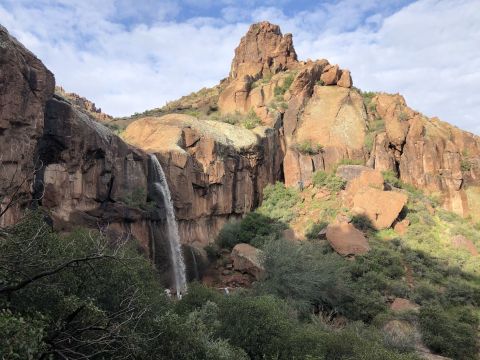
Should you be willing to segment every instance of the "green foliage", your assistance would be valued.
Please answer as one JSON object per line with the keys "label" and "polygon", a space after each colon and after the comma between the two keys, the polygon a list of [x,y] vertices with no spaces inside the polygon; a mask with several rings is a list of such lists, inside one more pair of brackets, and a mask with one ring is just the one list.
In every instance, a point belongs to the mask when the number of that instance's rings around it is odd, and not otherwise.
{"label": "green foliage", "polygon": [[275,220],[258,212],[253,212],[247,214],[242,220],[229,222],[222,228],[217,237],[216,243],[222,248],[231,249],[238,243],[248,243],[260,248],[267,240],[276,239],[280,236],[280,231],[282,228]]}
{"label": "green foliage", "polygon": [[404,111],[403,110],[399,113],[398,117],[400,121],[404,121],[408,120],[408,114]]}
{"label": "green foliage", "polygon": [[260,118],[258,117],[253,109],[249,109],[251,110],[247,113],[246,117],[243,122],[243,126],[247,129],[253,129],[258,126],[262,124]]}
{"label": "green foliage", "polygon": [[285,358],[284,354],[288,353],[288,339],[293,329],[294,318],[289,316],[289,309],[285,303],[271,296],[249,297],[233,295],[224,298],[220,303],[219,308],[219,319],[221,324],[218,330],[218,334],[228,339],[230,343],[245,350],[251,359],[262,359]]}
{"label": "green foliage", "polygon": [[299,143],[292,144],[292,148],[302,154],[307,155],[316,155],[322,152],[323,152],[324,147],[320,144],[315,144],[310,140],[306,140]]}
{"label": "green foliage", "polygon": [[285,94],[286,92],[290,87],[294,80],[295,75],[293,74],[289,74],[283,81],[283,85],[281,86],[276,86],[274,89],[274,95],[276,96],[280,96]]}
{"label": "green foliage", "polygon": [[385,123],[383,119],[377,119],[368,123],[368,127],[367,132],[365,136],[365,145],[368,150],[368,151],[372,151],[375,139],[377,134],[382,132],[385,131]]}
{"label": "green foliage", "polygon": [[300,245],[287,240],[280,240],[266,244],[265,250],[266,257],[264,263],[267,275],[258,288],[264,293],[268,293],[293,302],[298,310],[306,315],[314,309],[323,308],[338,310],[349,297],[348,291],[345,285],[347,277],[346,268],[342,259],[337,254],[323,254],[323,248],[311,243]]}
{"label": "green foliage", "polygon": [[146,190],[143,188],[137,187],[130,193],[125,196],[124,200],[125,204],[131,207],[138,208],[140,208],[144,210],[149,210],[153,209],[154,205],[155,204],[151,202],[147,202],[147,197]]}
{"label": "green foliage", "polygon": [[324,86],[325,84],[326,83],[322,80],[318,80],[316,83],[317,86]]}
{"label": "green foliage", "polygon": [[313,175],[312,181],[315,186],[321,188],[326,188],[333,192],[337,192],[345,188],[346,182],[341,178],[333,174],[328,173],[323,171],[316,171]]}
{"label": "green foliage", "polygon": [[422,331],[424,342],[433,350],[443,355],[458,359],[475,359],[478,353],[478,345],[476,340],[477,334],[477,328],[479,324],[478,317],[474,314],[466,309],[446,311],[439,306],[435,305],[422,307],[420,311],[420,324]]}
{"label": "green foliage", "polygon": [[292,188],[287,187],[282,183],[278,182],[273,185],[267,185],[264,190],[263,195],[263,200],[262,205],[258,208],[257,212],[263,215],[282,223],[288,223],[296,217],[295,206],[299,203],[300,199],[298,191]]}
{"label": "green foliage", "polygon": [[471,171],[472,167],[472,163],[467,159],[462,159],[461,162],[461,169],[463,172],[467,172]]}
{"label": "green foliage", "polygon": [[376,106],[374,102],[373,103],[373,99],[376,95],[376,93],[374,92],[360,92],[363,98],[366,109],[370,112],[375,112],[376,110]]}
{"label": "green foliage", "polygon": [[360,230],[366,231],[375,230],[374,226],[371,221],[367,216],[363,215],[353,215],[352,218],[351,222],[355,227],[356,228]]}
{"label": "green foliage", "polygon": [[35,359],[37,354],[42,353],[45,347],[43,340],[46,335],[45,330],[45,324],[41,318],[37,319],[14,314],[9,310],[4,309],[0,311],[0,359]]}

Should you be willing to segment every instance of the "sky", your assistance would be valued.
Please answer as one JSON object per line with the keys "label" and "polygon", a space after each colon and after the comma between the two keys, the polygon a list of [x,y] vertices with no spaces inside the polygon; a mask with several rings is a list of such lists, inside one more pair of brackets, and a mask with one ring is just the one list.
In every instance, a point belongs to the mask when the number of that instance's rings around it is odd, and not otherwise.
{"label": "sky", "polygon": [[464,129],[480,134],[480,0],[247,0],[243,1],[225,0],[0,0],[0,23],[41,59],[55,75],[57,84],[92,100],[105,112],[115,116],[123,116],[162,106],[167,102],[202,88],[215,85],[228,75],[235,48],[251,23],[266,20],[279,25],[284,33],[291,33],[299,59],[326,59],[352,71],[354,86],[366,91],[381,91],[403,94],[409,106],[431,117],[436,116]]}

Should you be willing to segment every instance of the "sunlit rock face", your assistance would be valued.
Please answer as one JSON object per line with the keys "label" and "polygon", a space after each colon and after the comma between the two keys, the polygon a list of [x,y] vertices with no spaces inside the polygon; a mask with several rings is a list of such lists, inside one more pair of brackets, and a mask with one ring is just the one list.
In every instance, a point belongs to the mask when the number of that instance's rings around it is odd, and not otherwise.
{"label": "sunlit rock face", "polygon": [[165,171],[171,190],[181,237],[184,242],[206,244],[230,218],[240,216],[255,209],[261,199],[263,188],[280,177],[282,153],[278,143],[276,132],[271,129],[261,128],[252,131],[216,121],[199,120],[191,116],[179,114],[172,114],[157,118],[144,118],[133,123],[127,128],[124,137],[129,143],[140,146],[147,151],[157,154]]}

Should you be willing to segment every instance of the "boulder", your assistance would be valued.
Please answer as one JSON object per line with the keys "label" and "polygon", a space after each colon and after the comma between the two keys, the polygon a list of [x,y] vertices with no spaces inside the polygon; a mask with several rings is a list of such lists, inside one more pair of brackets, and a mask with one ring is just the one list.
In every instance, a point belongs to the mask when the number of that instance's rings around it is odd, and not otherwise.
{"label": "boulder", "polygon": [[339,69],[338,65],[330,65],[326,67],[325,68],[320,79],[323,83],[325,85],[336,85],[338,80],[339,80],[341,73]]}
{"label": "boulder", "polygon": [[401,235],[405,235],[405,234],[407,231],[410,224],[410,222],[408,219],[404,219],[404,220],[397,222],[394,226],[394,230],[397,234]]}
{"label": "boulder", "polygon": [[352,81],[351,75],[349,70],[343,70],[342,69],[340,78],[337,82],[337,86],[339,86],[347,88],[351,88],[353,84]]}
{"label": "boulder", "polygon": [[264,276],[265,270],[262,263],[263,259],[263,253],[261,250],[254,247],[248,244],[240,243],[235,246],[232,251],[231,256],[233,260],[234,269],[243,273],[247,273],[259,280]]}
{"label": "boulder", "polygon": [[407,202],[408,198],[406,194],[394,191],[384,191],[370,187],[362,188],[354,195],[352,200],[353,206],[357,211],[357,215],[364,215],[369,218],[376,229],[384,229],[389,228],[396,219]]}
{"label": "boulder", "polygon": [[370,249],[368,242],[363,233],[351,224],[346,222],[328,225],[326,233],[326,237],[329,243],[336,252],[343,256],[356,255],[366,254]]}

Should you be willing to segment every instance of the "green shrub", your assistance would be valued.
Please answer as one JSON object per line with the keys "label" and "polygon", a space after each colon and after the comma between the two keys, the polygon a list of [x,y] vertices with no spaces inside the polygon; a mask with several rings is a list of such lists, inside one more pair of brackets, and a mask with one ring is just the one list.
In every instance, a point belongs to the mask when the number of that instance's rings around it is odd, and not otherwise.
{"label": "green shrub", "polygon": [[262,247],[265,242],[269,240],[273,240],[279,238],[282,226],[273,219],[258,212],[253,212],[247,214],[244,218],[239,221],[233,221],[226,224],[220,231],[215,242],[222,248],[231,249],[236,245],[240,243],[246,243],[251,244],[256,247]]}
{"label": "green shrub", "polygon": [[363,215],[353,215],[352,218],[351,222],[355,227],[356,228],[360,230],[365,231],[375,230],[375,228],[371,220],[367,216]]}
{"label": "green shrub", "polygon": [[462,159],[461,162],[461,169],[463,172],[467,172],[471,171],[472,167],[472,163],[467,159]]}
{"label": "green shrub", "polygon": [[349,295],[346,286],[347,275],[343,261],[337,254],[323,254],[323,248],[317,245],[308,243],[300,245],[287,240],[280,240],[267,243],[265,249],[265,260],[264,264],[266,272],[265,278],[259,285],[262,292],[275,295],[283,299],[290,299],[304,315],[311,313],[313,309],[317,308],[338,310],[344,302],[349,301]]}
{"label": "green shrub", "polygon": [[231,344],[245,350],[251,359],[273,359],[282,358],[289,352],[288,345],[288,340],[290,335],[294,328],[294,318],[289,316],[289,309],[285,303],[271,296],[252,297],[233,295],[223,298],[219,305],[219,319],[221,324],[218,330],[218,336],[228,339]]}
{"label": "green shrub", "polygon": [[334,174],[330,174],[323,171],[316,171],[313,175],[312,180],[313,184],[317,187],[322,188],[326,188],[333,192],[337,192],[345,188],[346,183],[343,179],[339,177]]}
{"label": "green shrub", "polygon": [[247,113],[246,117],[243,122],[243,126],[247,129],[253,129],[258,126],[262,124],[262,123],[259,117],[258,117],[253,109],[249,109],[251,110]]}
{"label": "green shrub", "polygon": [[425,344],[434,351],[446,356],[461,360],[464,359],[475,359],[478,353],[477,335],[478,317],[465,308],[457,310],[446,311],[437,305],[425,306],[420,309],[420,326]]}
{"label": "green shrub", "polygon": [[282,223],[287,223],[293,220],[296,216],[295,208],[300,201],[300,197],[298,191],[292,188],[287,187],[282,183],[278,182],[275,184],[266,186],[263,193],[263,200],[261,206],[256,210],[261,214],[269,217]]}
{"label": "green shrub", "polygon": [[277,96],[281,96],[285,94],[286,92],[290,87],[294,80],[294,74],[289,74],[283,81],[283,85],[281,86],[276,86],[274,89],[274,95]]}
{"label": "green shrub", "polygon": [[302,154],[307,155],[316,155],[322,152],[323,152],[323,145],[319,144],[313,144],[311,140],[306,140],[299,143],[292,144],[292,148]]}

